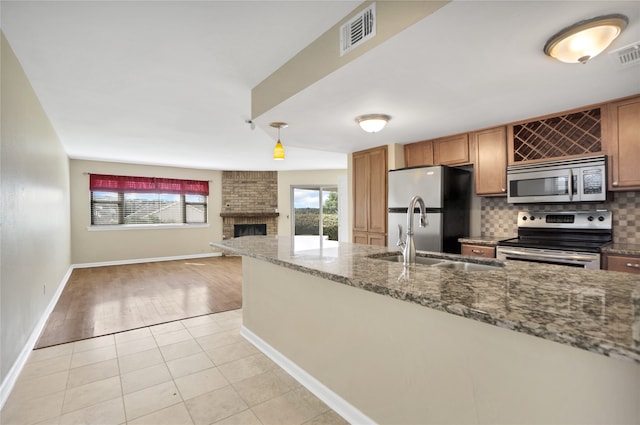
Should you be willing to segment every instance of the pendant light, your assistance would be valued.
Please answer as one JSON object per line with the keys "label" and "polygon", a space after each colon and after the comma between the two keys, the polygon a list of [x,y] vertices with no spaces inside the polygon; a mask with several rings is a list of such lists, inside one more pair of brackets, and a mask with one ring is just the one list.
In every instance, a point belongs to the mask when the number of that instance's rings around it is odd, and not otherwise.
{"label": "pendant light", "polygon": [[372,133],[379,132],[385,127],[387,123],[391,118],[389,115],[381,114],[370,114],[366,115],[362,115],[355,118],[356,121],[364,131]]}
{"label": "pendant light", "polygon": [[611,14],[582,21],[564,29],[550,38],[544,46],[544,53],[562,62],[569,63],[580,63],[585,64],[592,58],[596,56],[606,49],[618,36],[624,30],[628,23],[628,18],[620,14]]}
{"label": "pendant light", "polygon": [[288,124],[283,122],[273,122],[269,124],[271,127],[278,128],[278,137],[277,142],[274,148],[273,156],[274,160],[285,160],[285,155],[283,146],[280,140],[280,129],[288,127]]}

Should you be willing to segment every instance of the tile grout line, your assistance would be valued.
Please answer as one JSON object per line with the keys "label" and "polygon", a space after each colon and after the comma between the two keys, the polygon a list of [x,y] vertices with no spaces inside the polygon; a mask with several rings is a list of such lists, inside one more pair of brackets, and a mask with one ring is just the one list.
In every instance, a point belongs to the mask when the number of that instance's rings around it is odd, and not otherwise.
{"label": "tile grout line", "polygon": [[[227,383],[227,384],[242,401],[247,405],[247,409],[245,409],[240,412],[235,413],[227,416],[223,418],[219,418],[216,423],[231,417],[247,410],[250,410],[255,417],[258,418],[259,423],[262,423],[252,410],[248,403],[242,397],[237,391],[235,387],[232,382],[231,382],[220,372],[223,378]],[[213,365],[214,365],[214,369],[219,370],[219,365],[214,361],[210,358],[205,349],[200,343],[194,335],[190,332],[189,328],[185,326],[185,328],[189,334],[195,342],[200,348],[207,358],[209,358]],[[196,422],[191,413],[191,410],[187,408],[187,412],[189,413],[190,417],[195,425]],[[175,378],[173,378],[175,384],[179,392],[179,388],[175,382]],[[219,333],[226,332],[222,328]],[[183,404],[184,402],[186,408],[186,400],[183,400]],[[230,343],[226,345],[231,345]],[[239,333],[239,328],[238,331]]]}
{"label": "tile grout line", "polygon": [[63,413],[64,406],[67,398],[69,387],[71,371],[71,364],[73,360],[73,356],[75,352],[75,344],[73,341],[71,348],[72,346],[71,354],[69,360],[69,367],[67,370],[67,377],[65,385],[63,399],[60,407],[60,411],[57,417],[57,423],[59,424],[62,417]]}
{"label": "tile grout line", "polygon": [[122,381],[122,373],[120,363],[120,357],[118,352],[118,348],[115,336],[115,333],[113,336],[114,350],[115,348],[117,366],[118,374],[120,385],[121,396],[120,396],[124,417],[124,423],[127,424],[128,422],[126,406],[124,396],[124,387]]}
{"label": "tile grout line", "polygon": [[[186,404],[186,401],[173,375],[167,364],[167,360],[161,348],[158,344],[158,340],[156,339],[156,335],[150,330],[151,333],[155,341],[163,361],[164,366],[167,368],[171,377],[171,381],[180,397],[180,402],[173,405],[167,406],[155,412],[151,412],[146,415],[140,416],[143,417],[155,413],[159,411],[179,404],[183,404],[188,415],[193,424],[196,423],[191,413]],[[180,319],[179,323],[186,329],[186,328]]]}
{"label": "tile grout line", "polygon": [[[173,345],[188,341],[194,341],[200,350],[213,365],[211,369],[219,370],[220,365],[214,362],[201,343],[191,332],[189,328],[182,321],[187,319],[183,319],[175,321],[180,323],[182,329],[171,330],[163,332],[153,332],[150,325],[148,332],[153,338],[154,344],[160,355],[164,366],[169,372],[172,384],[179,395],[180,400],[177,402],[145,414],[135,418],[128,418],[124,396],[124,385],[121,361],[121,353],[124,357],[125,354],[120,352],[115,336],[113,336],[113,341],[120,392],[120,402],[124,413],[125,423],[159,412],[170,407],[182,404],[187,412],[191,421],[196,423],[191,411],[187,406],[186,402],[173,374],[168,367],[166,353],[162,352],[162,347]],[[281,394],[275,395],[253,406],[249,405],[249,400],[245,399],[238,391],[237,384],[246,379],[250,379],[254,376],[232,383],[223,373],[222,376],[228,387],[247,407],[239,412],[233,413],[227,416],[216,419],[216,422],[222,421],[241,413],[248,411],[261,423],[263,423],[254,410],[254,408],[284,395],[289,394],[296,390],[296,387],[290,388]],[[76,352],[77,346],[77,342],[71,342],[71,354],[67,365],[63,399],[59,414],[57,417],[58,424],[64,415],[72,413],[98,405],[106,401],[102,401],[62,414],[62,412],[70,389],[72,364],[74,354],[90,350],[85,350]],[[177,332],[185,330],[190,337],[189,339],[181,340],[160,346],[158,341],[162,339],[161,335],[173,332]],[[240,327],[235,326],[225,329],[222,328],[216,332],[202,336],[214,335],[232,331],[236,332],[240,332]],[[308,422],[332,410],[330,407],[325,405],[326,410],[319,413],[312,418],[305,420]],[[251,357],[251,355],[240,355],[242,356],[224,363],[225,364]],[[237,343],[228,343],[211,348],[212,350],[231,346]],[[120,344],[128,343],[145,338],[145,336],[130,340],[126,340]],[[100,363],[99,361],[76,367],[75,369]],[[188,376],[196,374],[202,371],[196,371],[183,376]],[[133,355],[147,350],[132,352],[128,355]],[[135,371],[144,369],[144,367],[130,371],[131,374]],[[232,317],[224,319],[224,321],[237,319]],[[104,348],[106,346],[91,348],[96,349]],[[268,370],[273,370],[277,367],[277,363],[274,368]]]}
{"label": "tile grout line", "polygon": [[64,406],[67,399],[68,388],[70,377],[71,370],[71,366],[73,359],[73,352],[75,347],[72,345],[71,355],[69,357],[69,362],[66,372],[67,370],[67,378],[65,383],[64,392],[62,399],[62,402],[60,406],[58,415],[57,416],[57,423],[59,423],[64,411]]}
{"label": "tile grout line", "polygon": [[[172,379],[173,384],[180,395],[181,401],[185,408],[189,417],[193,424],[196,423],[193,417],[191,412],[188,408],[186,402],[182,393],[175,379],[176,379],[171,372],[167,364],[167,360],[165,356],[159,346],[160,353],[163,359],[165,366],[169,371],[169,373]],[[192,336],[191,334],[181,321],[180,322],[189,335]],[[196,343],[195,338],[193,338]]]}

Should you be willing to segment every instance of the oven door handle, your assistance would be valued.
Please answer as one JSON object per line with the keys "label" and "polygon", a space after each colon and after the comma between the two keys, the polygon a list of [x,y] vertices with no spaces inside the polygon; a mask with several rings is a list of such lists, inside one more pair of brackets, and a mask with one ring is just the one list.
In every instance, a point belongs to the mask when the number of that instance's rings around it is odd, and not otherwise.
{"label": "oven door handle", "polygon": [[572,169],[569,169],[568,172],[568,182],[569,200],[572,201],[573,201],[573,176]]}
{"label": "oven door handle", "polygon": [[560,258],[556,255],[552,254],[536,253],[531,253],[529,252],[525,253],[517,251],[508,250],[500,249],[498,253],[509,255],[516,257],[527,259],[527,258],[532,259],[539,258],[560,260],[591,261],[595,259],[593,256],[588,256],[576,254],[572,255],[564,255]]}

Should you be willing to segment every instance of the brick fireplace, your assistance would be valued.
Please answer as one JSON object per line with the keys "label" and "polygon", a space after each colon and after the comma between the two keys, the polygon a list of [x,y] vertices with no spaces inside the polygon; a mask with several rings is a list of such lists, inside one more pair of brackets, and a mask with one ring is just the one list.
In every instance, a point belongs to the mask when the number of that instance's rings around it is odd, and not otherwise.
{"label": "brick fireplace", "polygon": [[223,171],[222,180],[222,210],[220,214],[223,219],[223,239],[230,239],[234,237],[234,225],[239,224],[266,224],[266,235],[277,235],[278,231],[277,194],[277,172],[273,171]]}

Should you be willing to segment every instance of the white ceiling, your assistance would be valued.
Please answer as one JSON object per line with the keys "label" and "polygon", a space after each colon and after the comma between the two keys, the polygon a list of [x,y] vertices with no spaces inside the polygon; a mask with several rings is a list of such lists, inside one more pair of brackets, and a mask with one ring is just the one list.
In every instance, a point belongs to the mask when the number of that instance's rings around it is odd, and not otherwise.
{"label": "white ceiling", "polygon": [[[78,158],[225,170],[286,170],[345,168],[347,152],[390,143],[406,143],[490,126],[640,93],[640,66],[621,68],[605,53],[585,65],[564,65],[545,56],[541,49],[550,35],[575,22],[607,13],[624,13],[631,23],[611,49],[640,41],[640,1],[455,1],[255,119],[255,130],[244,122],[250,118],[252,88],[355,8],[360,1],[260,1],[68,2],[1,1],[1,26],[71,158]],[[354,122],[355,116],[367,113],[389,113],[393,118],[385,130],[375,134],[363,133]],[[287,156],[284,162],[271,160],[276,131],[267,125],[274,120],[291,124],[281,132]]]}

